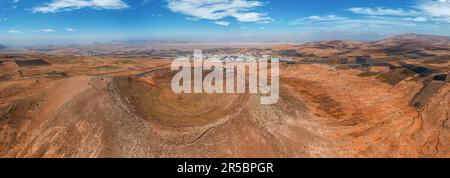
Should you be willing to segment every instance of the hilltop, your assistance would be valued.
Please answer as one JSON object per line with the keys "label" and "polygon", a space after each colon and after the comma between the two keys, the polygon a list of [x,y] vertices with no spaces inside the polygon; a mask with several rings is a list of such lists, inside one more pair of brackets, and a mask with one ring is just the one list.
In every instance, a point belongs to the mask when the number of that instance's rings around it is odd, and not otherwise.
{"label": "hilltop", "polygon": [[334,56],[343,56],[341,57],[363,55],[378,58],[389,57],[406,54],[412,52],[419,52],[432,54],[441,50],[450,50],[450,37],[442,36],[425,35],[417,34],[406,34],[391,37],[377,41],[369,42],[364,42],[345,40],[341,40],[323,41],[306,43],[301,45],[282,45],[274,47],[273,49],[279,51],[287,51],[285,50],[294,51],[302,56],[317,57],[321,57],[319,58]]}

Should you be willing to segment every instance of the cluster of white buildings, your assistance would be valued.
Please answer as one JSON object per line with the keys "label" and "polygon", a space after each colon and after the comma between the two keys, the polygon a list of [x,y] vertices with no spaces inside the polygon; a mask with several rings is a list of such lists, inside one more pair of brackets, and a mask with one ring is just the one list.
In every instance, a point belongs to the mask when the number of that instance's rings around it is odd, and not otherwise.
{"label": "cluster of white buildings", "polygon": [[[276,60],[280,61],[280,58],[269,55],[255,55],[251,53],[214,53],[212,54],[203,54],[203,60],[212,60],[226,62],[241,62],[256,61],[260,59],[266,59],[270,61],[272,60]],[[190,60],[194,60],[194,55],[183,55],[176,57],[179,58],[185,58]]]}

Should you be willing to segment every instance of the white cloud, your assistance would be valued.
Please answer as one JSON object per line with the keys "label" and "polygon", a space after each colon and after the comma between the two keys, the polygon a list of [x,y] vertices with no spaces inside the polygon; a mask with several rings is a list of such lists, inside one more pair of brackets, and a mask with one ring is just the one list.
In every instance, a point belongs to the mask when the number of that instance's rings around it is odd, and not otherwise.
{"label": "white cloud", "polygon": [[325,16],[312,16],[306,17],[311,20],[324,21],[329,21],[342,20],[347,19],[346,17],[342,17],[335,15],[329,15]]}
{"label": "white cloud", "polygon": [[225,26],[229,26],[230,24],[230,22],[224,21],[218,21],[214,22],[215,24]]}
{"label": "white cloud", "polygon": [[9,30],[6,32],[13,33],[20,33],[20,31],[16,30]]}
{"label": "white cloud", "polygon": [[72,28],[71,28],[66,28],[67,33],[68,32],[72,32],[76,30]]}
{"label": "white cloud", "polygon": [[264,3],[258,0],[166,0],[168,3],[168,7],[171,11],[183,14],[188,16],[192,19],[219,20],[229,17],[235,18],[238,22],[268,22],[273,20],[265,13],[261,12],[257,12],[256,9],[264,6]]}
{"label": "white cloud", "polygon": [[361,31],[366,29],[370,29],[376,32],[383,32],[383,31],[408,28],[418,26],[415,22],[409,21],[405,21],[398,18],[391,17],[373,16],[369,16],[358,18],[351,18],[336,16],[332,16],[332,18],[325,16],[311,16],[309,17],[301,18],[291,21],[289,24],[303,29],[315,31],[327,31],[331,30],[346,31]]}
{"label": "white cloud", "polygon": [[429,20],[425,17],[410,17],[406,18],[404,18],[402,19],[406,21],[421,22],[426,22]]}
{"label": "white cloud", "polygon": [[39,32],[51,33],[56,31],[54,29],[50,29],[46,28],[48,29],[40,29]]}
{"label": "white cloud", "polygon": [[46,3],[42,6],[32,8],[33,13],[34,12],[47,13],[53,13],[57,12],[74,10],[79,9],[85,8],[102,9],[121,9],[128,8],[128,5],[121,0],[52,0],[51,2],[47,3]]}
{"label": "white cloud", "polygon": [[322,23],[337,21],[341,21],[346,20],[349,18],[335,15],[328,15],[326,16],[311,16],[297,19],[290,22],[288,23],[291,25],[297,25],[307,23],[319,23],[324,22]]}
{"label": "white cloud", "polygon": [[435,0],[433,1],[422,1],[422,2],[418,4],[416,8],[421,10],[424,14],[425,15],[429,16],[432,20],[439,23],[439,22],[443,22],[450,23],[450,0]]}
{"label": "white cloud", "polygon": [[302,17],[288,22],[291,25],[300,30],[313,33],[320,32],[333,32],[333,31],[354,33],[359,32],[372,32],[380,34],[416,33],[441,33],[449,34],[444,29],[450,29],[450,0],[416,0],[414,5],[398,8],[374,7],[355,7],[346,10],[359,15],[350,15],[347,17],[342,17],[337,15],[317,16]]}
{"label": "white cloud", "polygon": [[437,0],[435,1],[429,1],[423,2],[417,7],[432,16],[439,17],[450,17],[450,0]]}
{"label": "white cloud", "polygon": [[359,14],[373,16],[397,16],[402,17],[401,20],[415,22],[432,22],[436,23],[445,22],[450,23],[450,0],[419,0],[416,5],[412,6],[407,9],[392,9],[380,7],[373,8],[371,7],[356,7],[348,9],[350,11],[356,14]]}
{"label": "white cloud", "polygon": [[373,8],[369,7],[355,7],[348,9],[348,10],[356,14],[370,15],[385,16],[389,15],[390,16],[406,16],[415,15],[419,13],[413,10],[396,9],[392,9],[380,7]]}

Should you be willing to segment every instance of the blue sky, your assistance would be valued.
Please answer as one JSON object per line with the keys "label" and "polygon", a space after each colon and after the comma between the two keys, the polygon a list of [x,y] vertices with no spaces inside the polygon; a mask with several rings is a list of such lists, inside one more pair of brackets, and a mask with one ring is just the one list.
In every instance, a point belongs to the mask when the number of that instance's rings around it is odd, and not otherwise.
{"label": "blue sky", "polygon": [[373,40],[392,35],[406,33],[415,33],[441,35],[450,35],[450,0],[298,0],[0,0],[0,44],[37,44],[41,43],[52,44],[90,43],[94,41],[106,42],[113,40],[168,40],[229,42],[265,42],[276,41],[297,42],[334,39]]}

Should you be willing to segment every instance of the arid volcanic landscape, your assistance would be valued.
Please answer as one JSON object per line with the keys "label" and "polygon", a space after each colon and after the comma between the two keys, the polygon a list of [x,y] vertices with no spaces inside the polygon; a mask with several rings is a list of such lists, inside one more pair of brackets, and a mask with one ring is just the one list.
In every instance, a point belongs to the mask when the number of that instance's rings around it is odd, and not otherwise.
{"label": "arid volcanic landscape", "polygon": [[[137,45],[117,44],[102,44],[15,48],[4,46],[0,49],[0,157],[172,157],[269,157],[350,157],[450,157],[450,88],[448,75],[450,71],[450,37],[407,34],[372,42],[340,41],[324,41],[293,45],[240,45],[228,48],[227,44],[209,46],[205,44],[167,44],[161,45],[141,43]],[[227,54],[275,57],[280,59],[280,98],[277,104],[261,106],[258,94],[174,94],[170,87],[171,76],[170,65],[175,57],[192,55],[194,48],[203,48],[203,54]]]}

